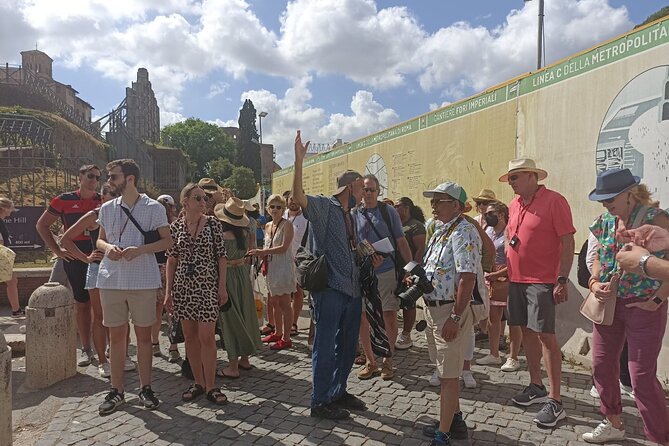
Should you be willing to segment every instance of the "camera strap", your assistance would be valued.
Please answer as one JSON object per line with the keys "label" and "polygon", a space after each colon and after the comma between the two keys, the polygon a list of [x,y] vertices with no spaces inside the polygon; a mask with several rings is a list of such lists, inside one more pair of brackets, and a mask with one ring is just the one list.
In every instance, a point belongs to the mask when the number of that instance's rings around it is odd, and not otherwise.
{"label": "camera strap", "polygon": [[[393,247],[394,251],[393,253],[389,253],[390,258],[393,260],[394,267],[395,265],[396,279],[398,276],[398,266],[396,258],[397,250],[396,242],[392,233],[392,224],[389,225],[389,219],[386,224],[390,233],[388,237]],[[366,219],[379,240],[383,239],[379,232],[376,228],[370,217],[367,212],[367,208],[363,208],[358,210],[363,214]],[[382,203],[378,202],[380,211]],[[385,206],[385,203],[382,204]],[[382,214],[383,217],[383,211]]]}
{"label": "camera strap", "polygon": [[[439,235],[435,232],[430,241],[430,244],[424,255],[423,260],[424,263],[429,259],[435,244],[437,243],[437,241],[443,242],[440,249],[438,254],[437,259],[440,259],[447,242],[450,237],[460,223],[463,219],[463,217],[459,216],[450,227],[446,230],[444,234],[439,234]],[[434,277],[436,270],[436,261],[435,263],[435,267],[431,277],[430,276],[430,281],[432,281]]]}

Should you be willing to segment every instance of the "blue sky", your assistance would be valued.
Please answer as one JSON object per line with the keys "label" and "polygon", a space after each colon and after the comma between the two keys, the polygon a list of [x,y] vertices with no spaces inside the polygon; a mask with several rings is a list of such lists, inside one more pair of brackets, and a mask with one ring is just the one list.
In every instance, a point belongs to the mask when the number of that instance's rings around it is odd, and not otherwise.
{"label": "blue sky", "polygon": [[[160,105],[163,125],[193,116],[222,125],[235,125],[243,99],[251,98],[258,109],[270,113],[263,120],[263,140],[276,146],[280,165],[292,163],[292,141],[296,127],[315,142],[329,143],[339,138],[348,142],[472,94],[535,68],[537,1],[507,0],[468,1],[442,0],[291,0],[118,0],[111,2],[104,0],[4,0],[0,6],[0,62],[20,63],[19,52],[37,46],[54,58],[54,78],[79,90],[80,96],[95,107],[94,116],[103,116],[120,102],[138,67],[147,67]],[[546,58],[549,63],[625,32],[668,3],[664,0],[546,0]]]}

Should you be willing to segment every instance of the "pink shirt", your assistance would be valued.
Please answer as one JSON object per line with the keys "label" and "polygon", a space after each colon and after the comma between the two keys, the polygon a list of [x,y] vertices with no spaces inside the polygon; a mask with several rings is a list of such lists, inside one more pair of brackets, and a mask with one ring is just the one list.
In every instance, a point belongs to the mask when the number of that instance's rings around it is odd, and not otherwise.
{"label": "pink shirt", "polygon": [[519,241],[515,248],[509,245],[506,250],[509,281],[519,283],[540,283],[555,284],[558,275],[561,249],[560,237],[575,233],[569,204],[563,196],[556,192],[548,189],[542,185],[538,189],[533,198],[527,205],[523,205],[521,196],[516,196],[511,202],[509,208],[509,221],[507,227],[509,242],[516,235]]}

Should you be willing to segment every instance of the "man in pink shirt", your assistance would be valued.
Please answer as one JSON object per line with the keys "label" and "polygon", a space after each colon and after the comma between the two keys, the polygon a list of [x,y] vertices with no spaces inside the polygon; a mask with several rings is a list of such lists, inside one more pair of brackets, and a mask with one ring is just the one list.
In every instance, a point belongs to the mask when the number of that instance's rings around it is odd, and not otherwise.
{"label": "man in pink shirt", "polygon": [[[508,244],[506,252],[509,279],[508,326],[521,326],[530,376],[530,383],[523,392],[513,398],[514,403],[521,406],[544,403],[543,407],[533,420],[542,427],[554,427],[558,421],[566,417],[561,401],[560,390],[561,368],[561,352],[555,333],[555,306],[567,300],[567,282],[573,259],[575,230],[569,205],[563,196],[537,183],[547,177],[547,172],[537,168],[534,161],[530,159],[510,160],[508,173],[499,178],[499,182],[508,182],[516,195],[509,206],[509,220],[506,228]],[[541,367],[542,348],[543,357],[549,380],[550,392],[543,386]]]}

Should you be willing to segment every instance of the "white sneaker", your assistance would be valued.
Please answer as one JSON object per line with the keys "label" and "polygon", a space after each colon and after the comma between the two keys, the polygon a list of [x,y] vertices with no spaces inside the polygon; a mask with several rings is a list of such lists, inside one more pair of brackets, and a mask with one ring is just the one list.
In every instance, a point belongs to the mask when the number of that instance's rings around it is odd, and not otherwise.
{"label": "white sneaker", "polygon": [[476,364],[479,365],[498,365],[502,363],[501,357],[499,356],[496,357],[491,354],[489,354],[485,356],[476,360]]}
{"label": "white sneaker", "polygon": [[585,433],[581,436],[585,442],[592,443],[605,443],[613,441],[625,440],[625,429],[621,430],[614,428],[612,424],[606,419],[591,432]]}
{"label": "white sneaker", "polygon": [[100,377],[105,378],[109,378],[111,375],[111,369],[110,365],[108,362],[101,364],[98,366],[98,370]]}
{"label": "white sneaker", "polygon": [[621,395],[625,395],[635,399],[635,396],[634,391],[631,386],[627,386],[623,384],[621,381],[620,386]]}
{"label": "white sneaker", "polygon": [[96,358],[95,357],[92,352],[93,351],[89,349],[87,350],[81,350],[77,361],[78,366],[83,367],[90,365],[92,361]]}
{"label": "white sneaker", "polygon": [[590,390],[589,393],[591,397],[598,399],[600,398],[600,396],[595,386],[593,385]]}
{"label": "white sneaker", "polygon": [[501,371],[508,372],[512,372],[517,371],[520,367],[520,363],[518,360],[511,357],[507,357],[506,361],[501,367]]}
{"label": "white sneaker", "polygon": [[412,341],[411,336],[410,334],[406,335],[404,333],[400,333],[396,343],[395,344],[395,348],[398,350],[405,350],[411,348],[413,344]]}
{"label": "white sneaker", "polygon": [[435,387],[440,386],[441,383],[438,372],[435,370],[432,375],[429,379],[429,385]]}
{"label": "white sneaker", "polygon": [[475,378],[474,380],[473,373],[469,370],[467,370],[462,372],[462,377],[464,384],[465,388],[469,388],[470,389],[476,388],[477,384]]}
{"label": "white sneaker", "polygon": [[124,371],[134,371],[136,368],[136,364],[128,357],[126,357],[124,365]]}

